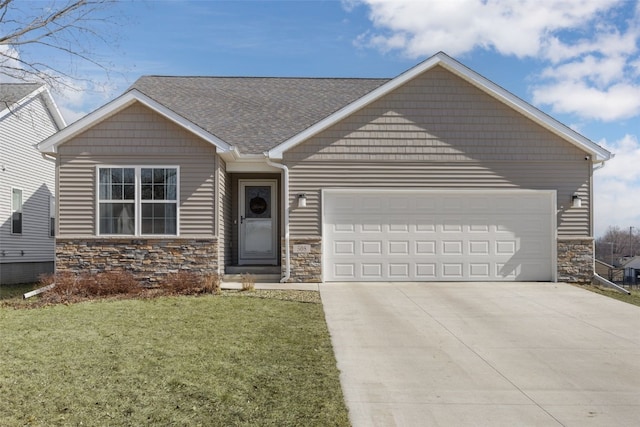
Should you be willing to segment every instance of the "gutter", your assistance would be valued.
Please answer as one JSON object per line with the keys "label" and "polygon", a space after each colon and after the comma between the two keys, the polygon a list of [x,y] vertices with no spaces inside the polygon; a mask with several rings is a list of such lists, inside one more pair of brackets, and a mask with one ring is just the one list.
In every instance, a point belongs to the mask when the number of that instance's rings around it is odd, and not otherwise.
{"label": "gutter", "polygon": [[268,165],[283,170],[283,197],[285,201],[284,230],[285,228],[285,275],[281,278],[280,283],[286,283],[290,278],[291,269],[290,252],[290,242],[289,219],[290,210],[289,193],[289,171],[287,166],[279,163],[274,163],[269,157],[268,151],[264,153]]}

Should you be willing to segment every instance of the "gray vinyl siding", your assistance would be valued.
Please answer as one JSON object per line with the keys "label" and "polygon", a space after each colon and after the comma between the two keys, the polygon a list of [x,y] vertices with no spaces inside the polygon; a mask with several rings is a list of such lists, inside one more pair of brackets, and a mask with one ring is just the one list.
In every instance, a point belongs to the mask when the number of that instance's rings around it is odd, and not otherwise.
{"label": "gray vinyl siding", "polygon": [[59,193],[58,202],[60,215],[59,222],[59,235],[63,238],[96,236],[96,166],[136,166],[155,165],[180,167],[179,192],[180,237],[214,237],[216,233],[215,209],[217,157],[215,147],[205,142],[149,109],[139,104],[134,104],[59,147],[58,165]]}
{"label": "gray vinyl siding", "polygon": [[[285,153],[284,160],[289,167],[291,195],[307,193],[308,208],[291,210],[291,235],[315,237],[321,236],[319,198],[321,189],[346,187],[461,188],[493,189],[510,188],[557,190],[558,236],[590,236],[591,182],[592,161],[585,160],[586,153],[444,69],[436,67]],[[569,208],[571,197],[577,191],[583,200],[582,208]]]}
{"label": "gray vinyl siding", "polygon": [[[34,146],[58,130],[41,97],[39,95],[0,119],[0,282],[7,281],[20,269],[17,265],[11,266],[12,263],[51,263],[54,258],[54,239],[50,235],[50,198],[55,192],[55,162],[44,158]],[[22,190],[23,213],[22,235],[11,234],[12,187]]]}

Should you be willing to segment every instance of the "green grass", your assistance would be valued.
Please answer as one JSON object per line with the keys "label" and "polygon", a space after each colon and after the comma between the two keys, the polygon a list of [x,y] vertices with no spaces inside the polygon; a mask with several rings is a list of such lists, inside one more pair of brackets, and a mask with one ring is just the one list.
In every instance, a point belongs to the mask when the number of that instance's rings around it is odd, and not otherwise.
{"label": "green grass", "polygon": [[347,426],[349,422],[321,304],[255,297],[245,296],[166,297],[143,300],[113,300],[19,310],[0,306],[0,426],[96,425],[125,426],[161,425],[166,426]]}
{"label": "green grass", "polygon": [[631,295],[627,295],[621,292],[611,289],[604,288],[597,286],[586,286],[586,289],[606,296],[626,302],[640,307],[640,290],[636,289],[630,289]]}
{"label": "green grass", "polygon": [[18,297],[22,297],[23,294],[30,291],[35,289],[37,286],[37,284],[30,283],[30,284],[3,285],[0,285],[0,300],[10,299]]}

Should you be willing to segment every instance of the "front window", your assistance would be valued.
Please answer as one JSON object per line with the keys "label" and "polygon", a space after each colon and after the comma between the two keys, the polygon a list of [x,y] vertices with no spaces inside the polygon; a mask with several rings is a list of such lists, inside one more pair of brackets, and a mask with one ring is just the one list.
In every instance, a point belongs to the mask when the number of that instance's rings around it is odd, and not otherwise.
{"label": "front window", "polygon": [[173,168],[141,168],[141,210],[142,220],[141,224],[142,234],[176,234],[177,204],[176,205],[177,193],[177,171]]}
{"label": "front window", "polygon": [[22,234],[23,216],[23,204],[22,191],[21,189],[13,188],[12,191],[12,209],[11,234]]}
{"label": "front window", "polygon": [[112,168],[99,168],[99,234],[116,235],[177,235],[177,209],[178,171],[177,167],[139,168]]}

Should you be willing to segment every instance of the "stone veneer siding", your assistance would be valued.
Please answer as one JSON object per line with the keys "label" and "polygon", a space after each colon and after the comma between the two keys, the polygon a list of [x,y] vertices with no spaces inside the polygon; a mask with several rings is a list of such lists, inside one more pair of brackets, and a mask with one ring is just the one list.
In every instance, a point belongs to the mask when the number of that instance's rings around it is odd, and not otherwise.
{"label": "stone veneer siding", "polygon": [[558,281],[586,284],[591,282],[594,275],[594,243],[593,239],[564,239],[560,238],[557,244],[557,259]]}
{"label": "stone veneer siding", "polygon": [[[310,283],[317,283],[322,281],[322,244],[320,238],[290,238],[290,254],[291,268],[289,282]],[[286,246],[284,239],[282,241],[282,271],[284,276],[286,267],[286,254],[285,250]],[[307,245],[311,248],[309,252],[298,252],[294,251],[294,245]]]}
{"label": "stone veneer siding", "polygon": [[216,273],[218,261],[218,245],[216,239],[118,239],[57,239],[56,246],[56,272],[91,273],[124,271],[133,274],[136,279],[144,283],[157,282],[170,273],[174,273],[180,270],[187,270],[200,273]]}

